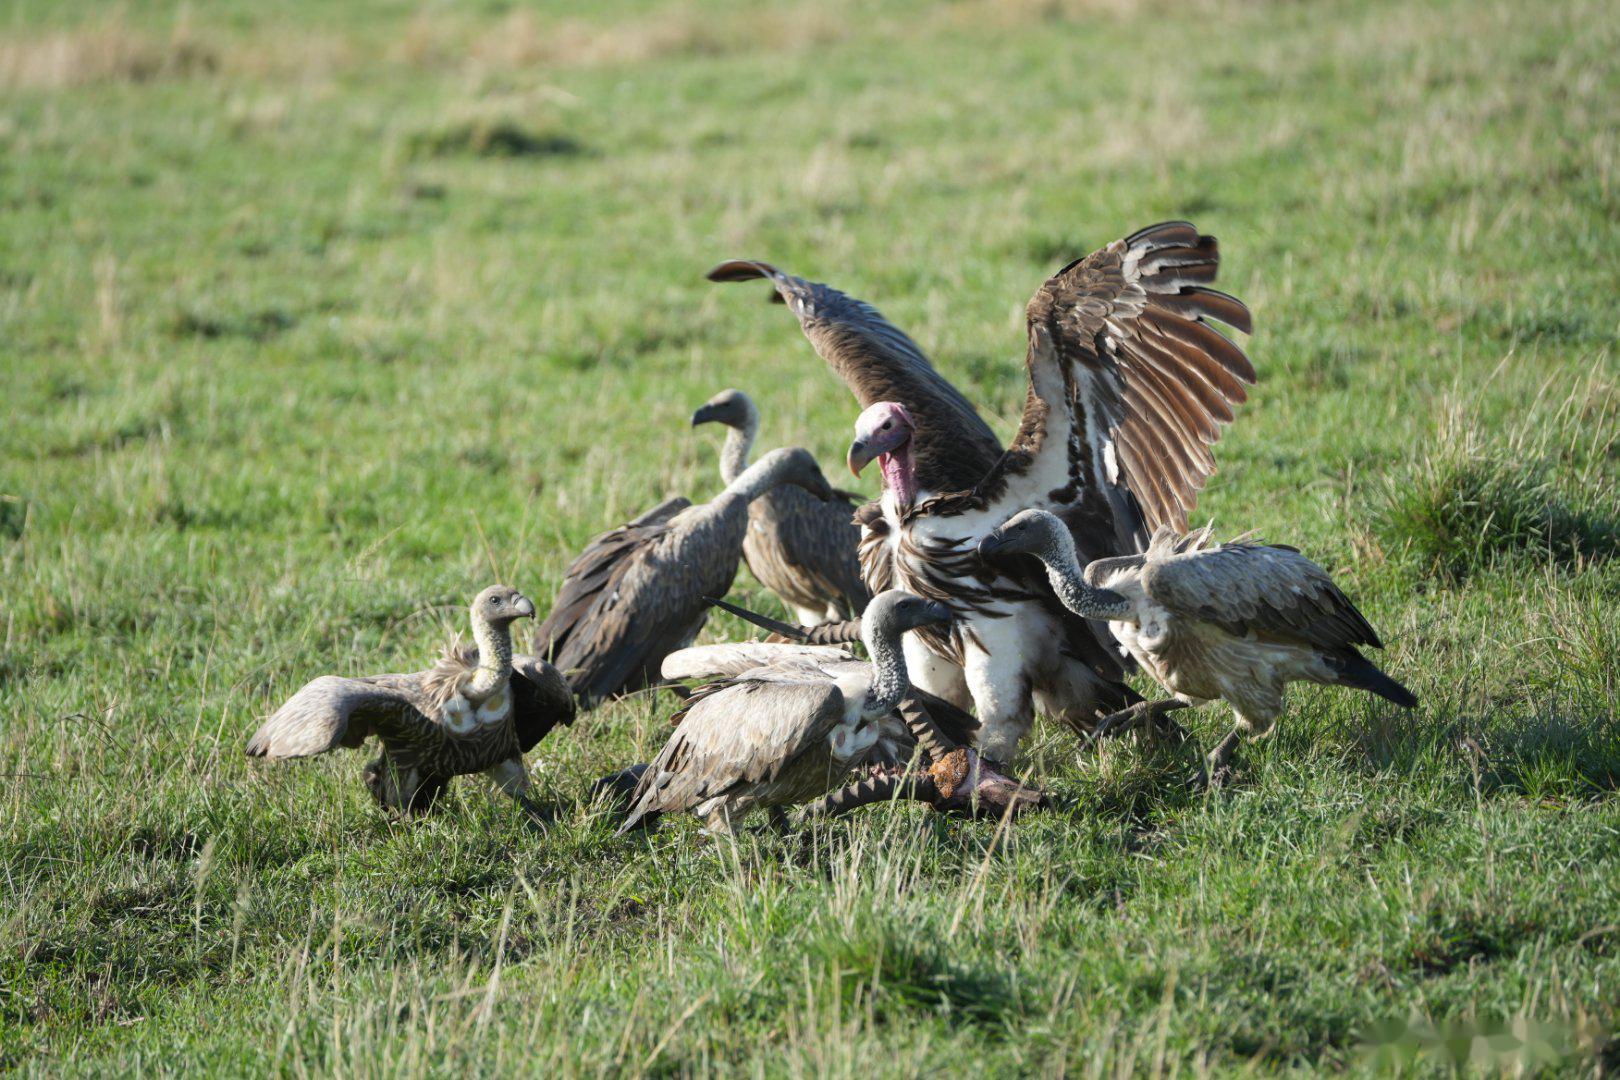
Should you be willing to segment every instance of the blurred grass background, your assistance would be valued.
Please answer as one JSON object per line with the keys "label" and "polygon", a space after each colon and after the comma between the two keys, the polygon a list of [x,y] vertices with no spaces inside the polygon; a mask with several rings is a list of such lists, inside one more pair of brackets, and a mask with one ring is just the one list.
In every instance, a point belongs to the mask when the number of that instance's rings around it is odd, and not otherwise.
{"label": "blurred grass background", "polygon": [[[0,17],[0,867],[0,1066],[36,1072],[218,1071],[838,1074],[1212,1072],[1404,1067],[1613,1068],[1616,1057],[1620,611],[1620,262],[1620,21],[1611,3],[1073,2],[597,4],[588,12],[506,3],[11,2]],[[1223,239],[1223,285],[1253,307],[1259,387],[1223,442],[1198,518],[1300,546],[1330,568],[1392,644],[1385,663],[1425,699],[1410,717],[1346,694],[1305,691],[1228,791],[1194,800],[1176,785],[1180,764],[1128,743],[1084,755],[1061,728],[1037,728],[1030,766],[1073,805],[1010,831],[883,809],[798,841],[706,842],[686,823],[625,840],[584,800],[591,779],[657,748],[672,701],[644,696],[587,717],[538,748],[533,773],[562,820],[538,839],[472,782],[430,823],[391,826],[363,793],[359,757],[250,769],[239,750],[258,717],[315,673],[416,669],[458,628],[466,599],[497,575],[545,602],[581,543],[666,494],[716,491],[715,437],[686,430],[690,409],[729,384],[760,401],[764,445],[806,444],[834,469],[856,408],[764,290],[704,282],[722,257],[762,257],[877,303],[1008,433],[1022,401],[1022,304],[1049,271],[1118,235],[1183,216]],[[1194,726],[1208,741],[1229,719],[1210,709]],[[772,605],[744,572],[737,591]]]}

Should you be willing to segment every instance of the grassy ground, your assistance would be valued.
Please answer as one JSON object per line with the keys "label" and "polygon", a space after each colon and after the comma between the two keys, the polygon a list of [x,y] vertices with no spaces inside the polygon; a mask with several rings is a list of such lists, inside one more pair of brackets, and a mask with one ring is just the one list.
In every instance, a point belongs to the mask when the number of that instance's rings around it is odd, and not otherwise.
{"label": "grassy ground", "polygon": [[[1611,3],[1067,3],[607,5],[586,16],[483,5],[14,2],[0,19],[0,874],[0,1068],[83,1072],[168,1071],[842,1074],[1215,1072],[1385,1066],[1614,1068],[1620,987],[1620,538],[1620,270],[1620,22]],[[1250,750],[1232,788],[1196,799],[1171,782],[1180,765],[1128,742],[1083,755],[1064,731],[1038,727],[1031,767],[1073,805],[1008,830],[883,809],[796,841],[705,841],[688,822],[625,840],[583,799],[592,778],[655,749],[672,702],[642,697],[588,717],[540,746],[533,772],[561,820],[541,839],[471,782],[429,823],[392,826],[364,796],[356,756],[261,769],[240,754],[256,719],[313,674],[419,667],[457,626],[467,597],[496,576],[547,598],[571,550],[666,493],[715,490],[714,437],[686,431],[688,410],[727,384],[761,400],[767,443],[802,443],[835,464],[856,409],[761,290],[707,285],[701,273],[724,256],[766,257],[879,302],[1008,433],[1021,400],[1022,301],[1056,265],[1136,226],[1184,215],[1224,240],[1227,286],[1254,307],[1260,387],[1225,441],[1200,515],[1301,546],[1332,568],[1392,644],[1384,659],[1425,701],[1412,716],[1346,693],[1300,692],[1274,740]],[[1226,720],[1212,709],[1192,722],[1207,742]]]}

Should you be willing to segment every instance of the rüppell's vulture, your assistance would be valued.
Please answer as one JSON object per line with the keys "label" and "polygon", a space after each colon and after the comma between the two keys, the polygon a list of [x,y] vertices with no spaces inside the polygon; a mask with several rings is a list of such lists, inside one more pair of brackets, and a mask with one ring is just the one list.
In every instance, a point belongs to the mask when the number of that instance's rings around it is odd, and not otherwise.
{"label": "r\u00fcppell's vulture", "polygon": [[883,498],[860,511],[862,572],[870,589],[898,587],[950,606],[952,623],[915,636],[905,645],[916,685],[978,713],[983,753],[1010,762],[1037,708],[1084,730],[1135,697],[1123,682],[1123,668],[1103,625],[1072,614],[1061,604],[1038,566],[1025,559],[982,561],[974,553],[980,538],[1019,510],[1035,506],[1060,515],[1085,559],[1137,552],[1157,526],[1185,527],[1185,515],[1214,466],[1210,448],[1255,376],[1242,350],[1208,324],[1212,319],[1248,333],[1250,314],[1241,302],[1211,288],[1220,262],[1216,241],[1184,222],[1169,222],[1134,233],[1064,267],[1039,289],[1026,307],[1028,396],[1019,429],[1005,452],[965,398],[939,375],[913,342],[864,302],[757,262],[724,263],[709,275],[719,281],[769,278],[817,350],[849,386],[863,407],[848,460],[854,471],[877,459],[883,475]]}
{"label": "r\u00fcppell's vulture", "polygon": [[683,499],[672,499],[630,523],[598,536],[569,567],[551,612],[536,633],[534,650],[564,673],[583,707],[656,683],[663,657],[691,643],[707,619],[707,596],[724,595],[734,580],[748,526],[750,503],[781,485],[793,485],[820,499],[831,498],[832,490],[808,450],[793,448],[772,451],[744,470],[707,504],[692,505]]}
{"label": "r\u00fcppell's vulture", "polygon": [[[835,492],[833,498],[822,501],[795,487],[778,487],[750,505],[748,530],[743,545],[743,557],[753,576],[782,600],[802,622],[812,625],[859,615],[869,598],[858,561],[859,528],[852,522],[857,498],[845,492]],[[693,426],[717,421],[729,428],[719,457],[722,481],[732,483],[746,468],[759,426],[759,412],[750,397],[740,390],[728,389],[714,396],[692,415]]]}
{"label": "r\u00fcppell's vulture", "polygon": [[[863,641],[873,657],[870,664],[810,656],[782,666],[756,666],[698,688],[678,717],[678,726],[636,785],[622,831],[644,824],[662,814],[690,811],[713,833],[729,834],[746,814],[763,807],[774,812],[818,798],[837,787],[846,774],[877,752],[896,708],[910,689],[900,642],[906,632],[951,618],[944,606],[895,590],[873,598],[863,618]],[[695,670],[679,661],[670,670]]]}
{"label": "r\u00fcppell's vulture", "polygon": [[576,707],[567,685],[554,667],[530,655],[513,656],[510,626],[515,620],[534,616],[533,602],[508,586],[496,585],[482,591],[470,606],[473,647],[452,646],[431,670],[360,677],[321,676],[306,685],[260,726],[245,748],[249,757],[304,758],[342,747],[357,748],[371,735],[382,745],[382,757],[366,766],[365,784],[384,807],[409,814],[428,810],[453,776],[481,772],[534,816],[538,812],[526,795],[531,784],[522,757],[556,725],[572,723]]}
{"label": "r\u00fcppell's vulture", "polygon": [[1125,651],[1181,702],[1192,706],[1216,699],[1228,701],[1236,715],[1236,726],[1206,758],[1206,777],[1219,782],[1241,737],[1267,735],[1284,706],[1287,684],[1298,681],[1363,689],[1407,709],[1418,704],[1414,695],[1364,657],[1359,647],[1383,648],[1377,633],[1322,568],[1292,548],[1251,542],[1212,543],[1208,528],[1183,534],[1162,527],[1143,554],[1092,561],[1083,571],[1068,528],[1054,516],[1036,509],[1019,513],[980,541],[986,556],[1013,553],[1033,554],[1045,565],[1055,590],[1066,603],[1106,607],[1111,630]]}

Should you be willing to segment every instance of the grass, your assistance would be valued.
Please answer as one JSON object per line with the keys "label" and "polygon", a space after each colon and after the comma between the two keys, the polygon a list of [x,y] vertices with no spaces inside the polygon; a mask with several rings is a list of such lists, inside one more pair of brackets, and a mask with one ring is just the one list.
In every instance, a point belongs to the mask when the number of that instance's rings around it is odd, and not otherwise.
{"label": "grass", "polygon": [[[1494,1068],[1586,1074],[1620,1065],[1620,804],[1617,328],[1613,235],[1620,212],[1620,26],[1603,3],[1059,3],[603,5],[590,15],[506,5],[21,3],[0,23],[0,774],[0,1067],[27,1073],[378,1073],[1067,1074]],[[355,758],[251,767],[240,751],[257,718],[315,673],[411,669],[434,655],[473,592],[497,576],[543,599],[584,540],[669,493],[716,490],[715,440],[686,430],[689,409],[730,384],[760,401],[767,439],[839,460],[854,407],[762,290],[708,285],[702,271],[724,257],[761,257],[856,291],[911,331],[1006,435],[1022,402],[1020,305],[1049,270],[1112,236],[1177,215],[1223,238],[1226,286],[1254,307],[1259,387],[1226,438],[1200,516],[1301,547],[1333,570],[1391,644],[1381,660],[1424,699],[1410,716],[1348,693],[1300,691],[1273,739],[1248,749],[1233,787],[1203,800],[1176,785],[1183,764],[1127,743],[1084,754],[1058,725],[1038,725],[1028,763],[1068,804],[1009,830],[881,809],[799,838],[710,843],[681,821],[650,837],[615,838],[589,782],[659,745],[673,701],[644,695],[587,717],[540,746],[532,768],[559,821],[539,838],[471,782],[424,824],[393,826],[368,802]],[[1213,708],[1191,722],[1206,743],[1228,722]]]}

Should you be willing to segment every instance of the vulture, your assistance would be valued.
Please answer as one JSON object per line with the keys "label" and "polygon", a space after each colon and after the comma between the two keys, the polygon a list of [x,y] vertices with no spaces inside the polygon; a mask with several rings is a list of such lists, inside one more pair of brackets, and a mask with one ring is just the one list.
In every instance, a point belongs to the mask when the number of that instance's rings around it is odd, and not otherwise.
{"label": "vulture", "polygon": [[1058,514],[1086,559],[1135,553],[1159,525],[1180,528],[1214,465],[1210,449],[1256,376],[1242,349],[1208,324],[1212,319],[1247,334],[1251,317],[1241,301],[1211,288],[1220,262],[1217,242],[1185,222],[1167,222],[1142,230],[1065,266],[1038,288],[1026,309],[1026,401],[1018,431],[1005,451],[962,394],[946,381],[911,340],[866,303],[754,260],[723,263],[709,273],[718,282],[768,278],[816,350],[848,385],[863,408],[847,460],[852,472],[878,460],[884,488],[880,501],[860,509],[862,575],[873,592],[896,586],[947,605],[955,617],[906,641],[906,652],[916,685],[978,714],[980,750],[993,759],[1010,763],[1038,708],[1084,731],[1136,697],[1123,682],[1124,668],[1104,626],[1064,607],[1038,565],[1028,559],[980,560],[977,541],[1016,512],[1034,506]]}
{"label": "vulture", "polygon": [[[849,788],[835,792],[806,809],[806,817],[839,815],[870,803],[905,797],[925,802],[940,812],[999,817],[1046,804],[1045,794],[999,772],[968,745],[978,725],[971,715],[913,686],[888,720],[881,725],[879,743],[867,760],[868,775]],[[843,675],[864,675],[871,666],[843,647],[810,642],[820,628],[794,627],[719,599],[714,603],[788,641],[737,642],[688,648],[668,657],[662,669],[667,678],[690,679],[775,675],[834,680]],[[923,772],[909,769],[915,749],[923,750]],[[621,775],[639,777],[642,765]],[[621,785],[625,780],[611,777],[605,786]]]}
{"label": "vulture", "polygon": [[[750,505],[748,530],[743,545],[743,558],[754,576],[793,610],[800,621],[812,625],[859,615],[869,598],[857,555],[860,533],[853,521],[855,497],[840,491],[824,502],[794,487],[778,487]],[[692,415],[692,426],[717,422],[729,428],[719,457],[722,480],[729,484],[745,471],[759,425],[759,412],[750,397],[738,389],[728,389],[714,396]]]}
{"label": "vulture", "polygon": [[513,588],[497,584],[478,594],[469,610],[475,646],[451,646],[431,670],[360,677],[321,676],[307,684],[265,721],[249,741],[245,752],[251,757],[296,758],[317,755],[340,747],[357,748],[373,734],[382,745],[382,757],[366,766],[364,782],[384,808],[408,814],[428,811],[453,776],[483,771],[502,793],[515,798],[533,818],[539,814],[527,795],[531,783],[522,757],[558,724],[571,724],[576,709],[567,685],[554,667],[532,656],[512,655],[511,623],[536,614],[532,602]]}
{"label": "vulture", "polygon": [[[952,616],[944,605],[893,589],[872,599],[863,618],[863,640],[872,657],[870,664],[809,655],[799,662],[751,667],[699,687],[676,718],[679,725],[635,786],[622,833],[667,813],[691,811],[710,832],[728,835],[749,812],[763,807],[779,817],[784,807],[808,802],[833,790],[847,773],[878,752],[892,714],[910,689],[900,642],[907,631],[944,622]],[[669,671],[690,670],[693,658],[677,659]]]}
{"label": "vulture", "polygon": [[663,657],[691,643],[707,619],[707,596],[725,594],[734,580],[748,526],[750,503],[782,484],[793,484],[819,499],[830,499],[833,492],[809,451],[793,448],[772,451],[741,472],[710,502],[696,506],[681,498],[671,499],[629,523],[598,536],[568,568],[558,597],[535,637],[535,654],[546,657],[564,673],[582,707],[656,683]]}
{"label": "vulture", "polygon": [[1250,542],[1211,543],[1209,528],[1181,534],[1161,527],[1143,554],[1095,560],[1082,570],[1069,529],[1058,518],[1039,510],[1025,510],[986,536],[979,545],[983,554],[1020,553],[1039,557],[1064,603],[1106,608],[1110,628],[1122,647],[1183,705],[1195,705],[1220,698],[1232,706],[1237,725],[1206,757],[1206,777],[1218,784],[1243,736],[1265,737],[1283,708],[1287,683],[1301,681],[1363,689],[1406,709],[1418,704],[1414,695],[1364,657],[1357,647],[1383,648],[1373,628],[1322,568],[1291,547]]}

